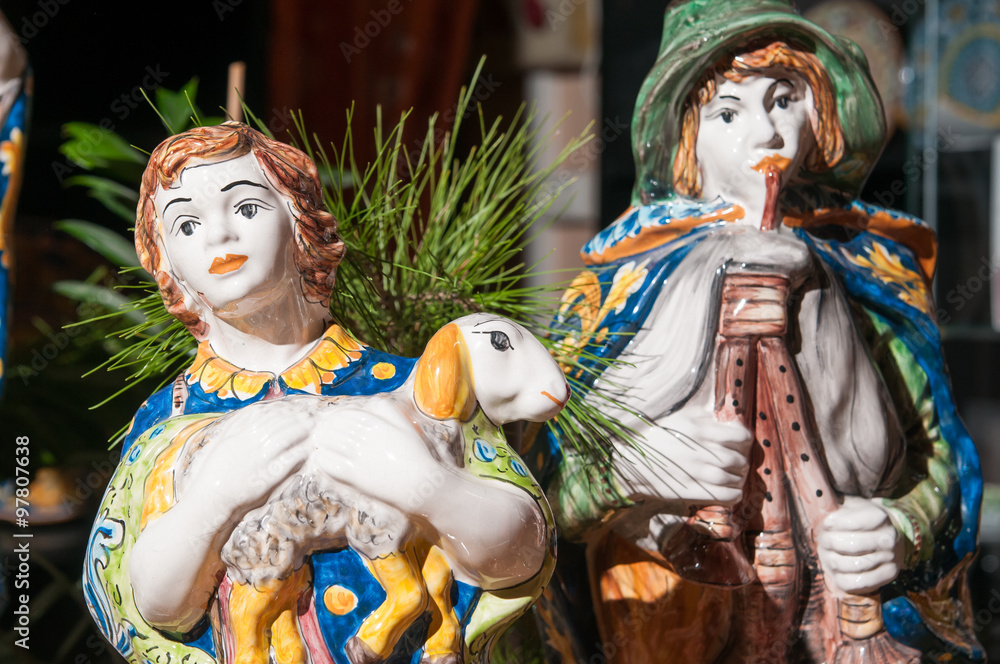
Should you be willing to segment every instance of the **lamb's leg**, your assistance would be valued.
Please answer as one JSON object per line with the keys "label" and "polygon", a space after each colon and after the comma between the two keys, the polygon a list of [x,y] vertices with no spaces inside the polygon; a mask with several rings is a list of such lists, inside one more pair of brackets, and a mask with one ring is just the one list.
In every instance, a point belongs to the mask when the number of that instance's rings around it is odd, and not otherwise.
{"label": "lamb's leg", "polygon": [[295,610],[294,606],[282,612],[272,626],[272,643],[274,647],[277,664],[306,664],[307,660],[304,646],[295,619]]}
{"label": "lamb's leg", "polygon": [[382,661],[390,655],[398,640],[427,607],[427,591],[415,557],[415,552],[412,546],[402,551],[369,561],[369,567],[387,594],[386,600],[370,615],[363,622],[356,635],[348,641],[345,651],[352,664],[374,664]]}
{"label": "lamb's leg", "polygon": [[422,568],[423,575],[432,604],[432,619],[421,662],[437,664],[460,664],[462,660],[462,637],[461,628],[454,613],[451,598],[451,590],[453,578],[451,569],[440,548],[433,545],[428,552]]}
{"label": "lamb's leg", "polygon": [[[286,579],[277,579],[261,582],[258,587],[250,584],[233,583],[229,604],[229,620],[235,643],[234,664],[267,664],[271,639],[268,633],[283,614],[294,611],[300,595],[310,582],[308,566],[303,566]],[[276,643],[276,649],[293,659],[279,659],[280,664],[301,664],[305,659],[300,637],[293,621],[290,632],[282,630],[280,645]],[[297,649],[299,653],[299,660],[294,659]],[[292,643],[293,639],[297,641],[297,647]]]}

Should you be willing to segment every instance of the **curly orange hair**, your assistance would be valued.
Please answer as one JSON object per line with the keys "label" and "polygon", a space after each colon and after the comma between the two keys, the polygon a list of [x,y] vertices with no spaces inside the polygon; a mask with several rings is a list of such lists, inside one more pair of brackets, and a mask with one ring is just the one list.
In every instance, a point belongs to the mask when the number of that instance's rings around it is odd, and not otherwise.
{"label": "curly orange hair", "polygon": [[745,53],[725,57],[707,71],[689,94],[682,117],[681,136],[673,166],[673,185],[676,192],[695,199],[701,195],[701,175],[695,152],[695,145],[699,127],[700,109],[713,98],[717,90],[717,80],[720,76],[737,83],[751,76],[764,76],[779,70],[791,70],[802,76],[812,91],[816,113],[810,115],[815,144],[805,162],[806,170],[817,173],[829,170],[841,160],[844,149],[844,136],[839,120],[832,85],[820,61],[815,55],[795,48],[784,42],[772,42],[762,48]]}
{"label": "curly orange hair", "polygon": [[168,311],[182,322],[196,338],[203,339],[209,326],[184,304],[183,293],[171,274],[158,242],[159,231],[153,199],[158,187],[166,189],[179,179],[183,170],[190,165],[218,163],[241,157],[252,152],[271,184],[290,201],[294,218],[295,264],[300,274],[303,293],[310,301],[328,303],[333,286],[337,267],[345,252],[345,246],[337,231],[337,220],[322,207],[322,194],[317,167],[303,151],[274,140],[242,123],[228,122],[221,125],[195,128],[169,138],[155,149],[142,176],[135,233],[135,246],[142,266],[154,277]]}

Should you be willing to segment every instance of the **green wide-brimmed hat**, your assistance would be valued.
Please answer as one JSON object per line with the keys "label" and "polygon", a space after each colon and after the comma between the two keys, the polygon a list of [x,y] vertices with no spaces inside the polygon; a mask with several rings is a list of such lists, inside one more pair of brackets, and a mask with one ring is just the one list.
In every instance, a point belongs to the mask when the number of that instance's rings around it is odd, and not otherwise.
{"label": "green wide-brimmed hat", "polygon": [[633,200],[637,205],[665,199],[673,192],[672,167],[680,138],[683,107],[689,93],[705,72],[723,58],[759,47],[766,40],[783,41],[817,56],[831,81],[845,141],[844,157],[828,172],[814,175],[814,181],[829,185],[849,195],[857,195],[881,152],[886,139],[884,112],[864,54],[854,42],[844,37],[832,35],[799,15],[789,0],[677,0],[666,12],[659,56],[643,84],[634,110],[632,133],[637,176]]}

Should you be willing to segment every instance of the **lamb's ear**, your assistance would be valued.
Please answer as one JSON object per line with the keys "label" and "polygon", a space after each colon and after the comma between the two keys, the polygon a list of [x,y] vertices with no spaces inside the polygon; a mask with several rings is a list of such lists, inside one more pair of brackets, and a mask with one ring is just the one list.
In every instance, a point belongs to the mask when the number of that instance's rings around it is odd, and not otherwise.
{"label": "lamb's ear", "polygon": [[426,414],[438,420],[451,419],[467,421],[475,412],[476,402],[470,356],[460,329],[456,324],[450,323],[438,331],[429,341],[423,354],[417,363],[414,387],[414,396],[417,406]]}

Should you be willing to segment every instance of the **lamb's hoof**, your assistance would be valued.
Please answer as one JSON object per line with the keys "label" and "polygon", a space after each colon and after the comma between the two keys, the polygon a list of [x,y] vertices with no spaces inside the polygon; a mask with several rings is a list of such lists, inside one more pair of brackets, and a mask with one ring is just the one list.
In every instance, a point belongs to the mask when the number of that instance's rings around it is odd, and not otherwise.
{"label": "lamb's hoof", "polygon": [[352,664],[378,664],[384,660],[380,657],[358,637],[354,636],[345,644],[345,653]]}
{"label": "lamb's hoof", "polygon": [[452,653],[441,655],[430,656],[424,653],[420,660],[420,664],[465,664],[460,653]]}

